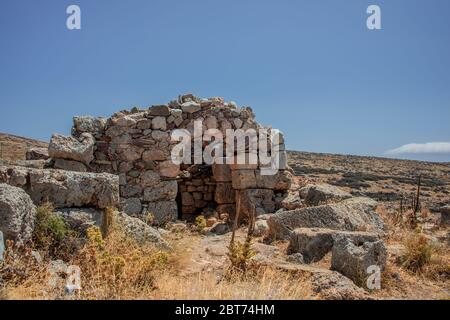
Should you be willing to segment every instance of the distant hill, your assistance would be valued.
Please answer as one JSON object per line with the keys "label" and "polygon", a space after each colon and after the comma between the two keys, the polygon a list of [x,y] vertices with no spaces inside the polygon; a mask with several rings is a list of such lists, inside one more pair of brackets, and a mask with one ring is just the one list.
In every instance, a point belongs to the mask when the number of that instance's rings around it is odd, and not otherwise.
{"label": "distant hill", "polygon": [[329,154],[292,151],[288,151],[288,162],[297,176],[317,182],[323,182],[338,186],[356,195],[367,196],[383,202],[389,202],[397,207],[402,199],[408,206],[416,193],[418,178],[421,177],[421,199],[426,207],[436,210],[442,205],[450,204],[450,163],[438,163],[410,160],[403,160],[375,157]]}
{"label": "distant hill", "polygon": [[4,133],[0,133],[0,160],[13,161],[22,160],[26,160],[26,151],[31,148],[36,147],[48,148],[48,143],[41,141]]}

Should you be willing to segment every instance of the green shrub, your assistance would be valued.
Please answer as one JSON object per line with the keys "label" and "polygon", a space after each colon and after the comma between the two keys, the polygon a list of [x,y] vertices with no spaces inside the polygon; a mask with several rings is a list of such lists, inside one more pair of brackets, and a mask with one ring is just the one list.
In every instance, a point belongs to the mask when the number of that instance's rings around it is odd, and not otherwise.
{"label": "green shrub", "polygon": [[195,227],[198,232],[202,232],[206,227],[207,226],[207,222],[204,216],[202,215],[200,215],[196,217],[195,222]]}
{"label": "green shrub", "polygon": [[36,248],[45,253],[47,253],[54,258],[63,259],[71,256],[81,245],[78,233],[70,228],[62,217],[53,212],[53,208],[51,204],[45,204],[37,208],[37,211],[32,240]]}

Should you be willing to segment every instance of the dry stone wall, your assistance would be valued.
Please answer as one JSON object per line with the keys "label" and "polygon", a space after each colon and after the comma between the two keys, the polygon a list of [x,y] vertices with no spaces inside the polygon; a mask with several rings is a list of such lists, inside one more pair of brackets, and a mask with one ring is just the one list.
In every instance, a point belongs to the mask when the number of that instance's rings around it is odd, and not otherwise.
{"label": "dry stone wall", "polygon": [[[88,116],[75,116],[71,138],[53,134],[49,147],[49,155],[54,161],[54,168],[74,171],[103,172],[118,175],[120,188],[120,208],[130,215],[141,216],[151,215],[155,224],[160,224],[180,218],[189,219],[198,214],[213,215],[227,214],[232,217],[235,213],[237,196],[241,200],[244,216],[250,214],[256,207],[256,214],[273,213],[276,208],[275,198],[289,189],[291,181],[291,173],[286,166],[286,155],[283,138],[278,143],[278,161],[280,169],[276,175],[262,175],[260,162],[251,165],[221,164],[208,165],[204,163],[192,165],[187,164],[175,165],[171,158],[171,151],[180,142],[172,139],[171,135],[175,129],[185,129],[195,139],[194,120],[202,120],[202,134],[209,129],[219,129],[225,139],[228,129],[254,130],[258,132],[262,128],[255,120],[255,115],[250,107],[239,107],[233,102],[226,103],[222,98],[200,99],[188,93],[164,105],[155,105],[145,109],[135,108],[118,112],[107,119]],[[211,141],[201,141],[203,151]],[[254,152],[246,142],[246,152]],[[191,156],[194,160],[194,145]],[[233,153],[238,150],[233,145]]]}

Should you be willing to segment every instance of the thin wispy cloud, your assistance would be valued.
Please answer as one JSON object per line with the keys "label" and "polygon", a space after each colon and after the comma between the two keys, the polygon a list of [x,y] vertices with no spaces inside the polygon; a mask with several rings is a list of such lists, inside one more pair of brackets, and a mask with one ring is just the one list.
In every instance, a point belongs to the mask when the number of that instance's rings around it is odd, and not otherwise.
{"label": "thin wispy cloud", "polygon": [[412,143],[403,145],[397,148],[386,151],[386,154],[396,155],[403,154],[450,154],[450,142],[430,142],[426,143]]}

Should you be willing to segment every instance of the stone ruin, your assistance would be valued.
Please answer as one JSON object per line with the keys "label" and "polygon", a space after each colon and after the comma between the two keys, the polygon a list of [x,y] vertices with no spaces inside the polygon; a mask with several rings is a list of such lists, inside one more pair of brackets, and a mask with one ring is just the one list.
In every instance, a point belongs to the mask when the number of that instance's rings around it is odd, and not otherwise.
{"label": "stone ruin", "polygon": [[[146,109],[134,108],[130,111],[117,112],[107,119],[88,116],[75,117],[71,136],[53,135],[48,148],[48,160],[43,152],[29,153],[30,158],[37,157],[42,160],[34,160],[27,166],[0,166],[0,254],[3,249],[1,238],[25,243],[30,240],[36,215],[36,206],[51,202],[55,210],[72,228],[83,233],[93,224],[100,227],[108,225],[106,210],[112,207],[120,209],[115,213],[124,231],[139,242],[151,242],[163,249],[171,248],[157,229],[148,225],[150,216],[152,224],[158,226],[175,220],[193,221],[197,215],[204,215],[211,222],[209,232],[218,235],[228,232],[230,223],[237,214],[244,220],[255,217],[253,236],[265,238],[268,243],[272,240],[289,240],[286,259],[303,265],[319,261],[331,251],[331,269],[344,275],[326,273],[328,278],[318,277],[320,283],[338,280],[351,288],[351,281],[364,288],[366,278],[361,278],[368,268],[375,265],[384,270],[387,254],[383,239],[385,225],[376,211],[377,202],[368,198],[354,196],[333,186],[309,184],[301,187],[293,182],[291,169],[287,166],[284,139],[276,130],[265,128],[258,124],[251,109],[226,102],[221,98],[199,99],[190,94],[181,96],[166,105],[156,105]],[[258,133],[269,131],[270,148],[266,150],[263,143],[258,143],[256,149],[251,147],[251,139],[241,145],[235,143],[236,136],[225,140],[226,159],[234,160],[224,164],[201,161],[177,163],[173,161],[172,154],[180,144],[173,134],[178,128],[186,131],[194,140],[183,156],[191,160],[210,147],[211,140],[203,139],[205,134],[214,129],[226,138],[231,129],[245,131],[252,129]],[[235,164],[236,154],[244,154],[246,159],[256,155],[256,162],[243,164]],[[265,174],[274,163],[278,164],[274,174]],[[270,162],[263,154],[271,153]],[[197,120],[201,120],[202,126],[198,129]]]}
{"label": "stone ruin", "polygon": [[[232,218],[236,212],[236,202],[240,205],[240,214],[245,218],[255,210],[257,215],[276,212],[291,185],[292,173],[286,164],[287,158],[282,135],[278,133],[276,161],[280,170],[274,175],[263,175],[262,171],[267,164],[262,164],[259,158],[256,164],[189,164],[176,165],[171,159],[171,153],[175,145],[179,143],[170,136],[175,129],[185,129],[194,136],[194,120],[202,120],[202,134],[209,129],[218,129],[226,140],[227,129],[255,130],[258,134],[263,127],[256,122],[252,109],[248,107],[239,107],[233,102],[226,103],[222,98],[201,99],[190,94],[181,96],[165,105],[157,105],[144,109],[134,108],[130,111],[121,111],[114,114],[108,119],[89,116],[75,116],[71,137],[53,134],[49,147],[49,155],[53,160],[53,168],[58,169],[83,172],[108,173],[119,176],[120,194],[120,210],[132,216],[145,217],[151,214],[155,225],[160,225],[177,219],[191,221],[198,215]],[[234,144],[234,137],[232,147],[229,142],[224,148],[232,148],[233,157],[237,154],[239,146]],[[211,141],[201,141],[202,152]],[[247,139],[245,152],[256,152],[249,148],[249,143]],[[194,159],[194,145],[190,157]],[[266,128],[271,134],[272,128]]]}

